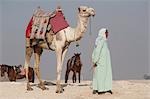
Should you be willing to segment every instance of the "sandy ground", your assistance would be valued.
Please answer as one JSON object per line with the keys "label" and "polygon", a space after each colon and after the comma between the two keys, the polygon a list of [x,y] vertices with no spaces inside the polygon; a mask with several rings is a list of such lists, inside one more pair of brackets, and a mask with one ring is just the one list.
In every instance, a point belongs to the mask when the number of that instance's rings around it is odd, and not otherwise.
{"label": "sandy ground", "polygon": [[[26,91],[26,85],[25,81],[15,82],[0,82],[0,99],[150,99],[150,80],[124,80],[119,81],[113,81],[113,93],[112,95],[108,93],[106,94],[101,95],[95,94],[93,96],[91,86],[91,81],[81,81],[80,85],[79,83],[74,84],[69,81],[69,83],[67,84],[62,83],[62,84],[64,87],[64,92],[61,94],[59,94],[55,93],[56,88],[55,81],[46,81],[47,83],[46,87],[50,88],[49,89],[49,90],[42,91],[41,89],[37,87],[37,82],[36,82],[33,84],[32,85],[34,90],[32,91]],[[62,82],[64,82],[63,80]]]}

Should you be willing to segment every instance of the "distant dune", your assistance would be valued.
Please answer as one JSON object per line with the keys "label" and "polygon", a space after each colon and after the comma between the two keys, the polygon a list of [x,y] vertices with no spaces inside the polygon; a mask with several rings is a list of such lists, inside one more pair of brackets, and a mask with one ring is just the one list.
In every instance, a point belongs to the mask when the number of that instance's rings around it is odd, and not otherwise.
{"label": "distant dune", "polygon": [[[33,86],[34,91],[26,91],[26,85],[25,81],[13,82],[0,82],[0,99],[150,99],[150,80],[124,80],[119,81],[113,81],[113,93],[112,95],[107,93],[108,94],[99,95],[95,94],[95,95],[92,94],[91,83],[93,82],[89,81],[81,81],[80,85],[79,83],[73,84],[70,80],[68,84],[61,83],[64,87],[64,92],[61,94],[56,94],[55,91],[56,87],[55,85],[55,81],[45,81],[46,87],[48,87],[50,89],[48,90],[43,91],[37,87],[37,80]],[[63,80],[62,82],[64,82]]]}

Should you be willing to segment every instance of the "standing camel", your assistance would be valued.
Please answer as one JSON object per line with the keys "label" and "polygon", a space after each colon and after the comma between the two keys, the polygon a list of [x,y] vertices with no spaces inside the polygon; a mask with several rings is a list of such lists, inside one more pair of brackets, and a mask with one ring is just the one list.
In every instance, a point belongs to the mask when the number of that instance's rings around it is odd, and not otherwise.
{"label": "standing camel", "polygon": [[65,82],[66,84],[69,76],[70,71],[74,72],[73,73],[72,79],[73,83],[76,83],[76,73],[78,73],[79,84],[80,82],[80,76],[81,72],[82,64],[80,57],[81,53],[74,53],[74,57],[73,55],[67,62],[67,67],[65,77]]}
{"label": "standing camel", "polygon": [[[46,33],[47,42],[43,41],[35,46],[31,47],[32,46],[27,46],[28,42],[29,42],[29,38],[26,38],[26,51],[25,60],[26,76],[28,80],[28,68],[27,68],[30,64],[30,60],[33,53],[34,53],[34,62],[35,72],[38,79],[40,83],[39,82],[39,87],[43,90],[47,89],[41,79],[40,74],[39,63],[40,65],[40,57],[42,53],[43,49],[50,49],[56,52],[57,64],[57,76],[56,89],[56,93],[61,93],[63,92],[63,88],[61,87],[60,83],[62,68],[63,63],[65,55],[71,42],[73,42],[81,39],[82,38],[84,33],[86,32],[89,18],[90,16],[94,16],[95,14],[95,13],[94,9],[86,6],[80,6],[78,9],[78,19],[77,26],[74,28],[68,27],[60,31],[55,35],[52,35],[53,36],[53,40],[52,41],[48,39],[51,39],[51,33],[49,33],[53,31],[49,31],[48,33]],[[29,82],[27,82],[27,90],[33,90]]]}

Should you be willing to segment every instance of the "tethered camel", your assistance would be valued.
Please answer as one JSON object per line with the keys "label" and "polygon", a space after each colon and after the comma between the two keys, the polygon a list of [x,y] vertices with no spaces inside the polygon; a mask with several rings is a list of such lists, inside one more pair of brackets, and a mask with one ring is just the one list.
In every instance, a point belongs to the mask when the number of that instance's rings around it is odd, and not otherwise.
{"label": "tethered camel", "polygon": [[[53,39],[52,41],[48,39],[52,39],[51,38],[49,34],[51,33],[46,33],[46,36],[50,45],[48,46],[49,45],[45,42],[40,43],[36,46],[32,47],[29,46],[28,48],[26,45],[25,65],[26,71],[26,75],[28,80],[28,68],[27,68],[30,64],[30,60],[33,53],[34,51],[34,62],[35,72],[40,83],[39,82],[39,87],[43,90],[47,89],[43,83],[40,76],[39,63],[40,65],[40,57],[42,53],[43,49],[48,49],[49,51],[49,47],[54,51],[56,51],[57,65],[57,76],[56,89],[56,93],[61,93],[63,92],[63,88],[61,87],[60,83],[62,68],[63,63],[65,55],[71,42],[73,42],[81,39],[82,38],[84,33],[86,32],[89,18],[90,16],[94,16],[95,14],[95,13],[94,9],[86,6],[80,6],[78,9],[78,19],[77,26],[74,28],[68,27],[60,31],[55,35],[53,35]],[[27,82],[27,90],[33,90],[29,82]],[[26,44],[27,46],[27,44],[29,40],[30,39],[26,38]],[[51,30],[50,32],[52,32]]]}
{"label": "tethered camel", "polygon": [[74,57],[73,55],[67,62],[67,67],[65,77],[65,82],[66,84],[69,76],[70,71],[74,72],[73,73],[72,79],[73,83],[76,83],[76,73],[78,73],[79,84],[80,82],[80,77],[82,65],[81,58],[80,57],[81,53],[74,53]]}

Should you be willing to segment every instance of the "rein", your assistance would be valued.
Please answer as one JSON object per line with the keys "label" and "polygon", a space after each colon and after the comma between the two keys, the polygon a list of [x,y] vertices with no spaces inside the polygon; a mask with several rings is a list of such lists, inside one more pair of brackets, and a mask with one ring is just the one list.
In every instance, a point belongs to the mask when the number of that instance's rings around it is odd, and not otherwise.
{"label": "rein", "polygon": [[91,35],[92,34],[91,29],[92,29],[91,20],[91,16],[89,19],[89,34]]}
{"label": "rein", "polygon": [[74,33],[74,42],[76,43],[76,47],[79,47],[79,43],[75,38],[75,31]]}

